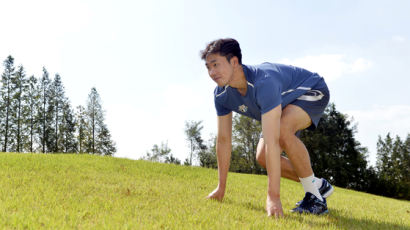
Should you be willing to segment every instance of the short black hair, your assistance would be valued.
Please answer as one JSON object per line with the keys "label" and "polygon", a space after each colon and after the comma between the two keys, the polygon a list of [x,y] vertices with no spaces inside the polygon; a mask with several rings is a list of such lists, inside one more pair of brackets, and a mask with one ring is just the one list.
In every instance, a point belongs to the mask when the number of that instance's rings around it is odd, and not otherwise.
{"label": "short black hair", "polygon": [[240,46],[238,42],[235,39],[231,38],[226,38],[224,39],[218,39],[211,42],[207,45],[205,49],[201,51],[201,60],[205,60],[208,55],[211,54],[218,54],[227,58],[229,62],[231,58],[235,56],[238,58],[239,64],[242,64],[242,56]]}

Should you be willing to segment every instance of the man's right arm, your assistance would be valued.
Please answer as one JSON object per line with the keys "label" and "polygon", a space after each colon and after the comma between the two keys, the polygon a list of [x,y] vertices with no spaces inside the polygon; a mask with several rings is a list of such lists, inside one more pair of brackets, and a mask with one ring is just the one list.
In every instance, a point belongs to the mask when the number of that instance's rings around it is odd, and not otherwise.
{"label": "man's right arm", "polygon": [[227,177],[229,169],[230,163],[231,154],[232,126],[232,112],[228,114],[223,116],[218,116],[218,132],[216,146],[216,150],[218,165],[218,172],[219,180],[218,187],[210,194],[209,194],[208,198],[220,200],[221,201],[224,195],[226,187]]}

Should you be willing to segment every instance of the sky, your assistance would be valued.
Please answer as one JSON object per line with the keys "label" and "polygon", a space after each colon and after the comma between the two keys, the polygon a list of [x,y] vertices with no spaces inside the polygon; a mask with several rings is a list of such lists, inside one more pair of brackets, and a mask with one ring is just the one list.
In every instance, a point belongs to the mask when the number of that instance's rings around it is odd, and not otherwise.
{"label": "sky", "polygon": [[203,139],[208,140],[216,131],[216,114],[213,102],[213,90],[216,85],[209,77],[199,53],[210,40],[231,37],[237,39],[241,46],[244,64],[254,65],[266,62],[290,64],[308,69],[324,77],[330,89],[331,99],[337,110],[349,116],[357,128],[356,139],[369,150],[369,162],[374,166],[376,159],[376,146],[379,135],[383,138],[389,133],[405,138],[410,131],[410,13],[410,1],[374,1],[348,0],[280,1],[268,0],[252,1],[236,0],[182,1],[150,0],[145,1],[123,0],[72,0],[68,1],[50,0],[18,0],[10,1],[0,0],[0,60],[4,61],[9,54],[15,58],[15,65],[24,65],[27,75],[41,77],[43,65],[53,77],[56,73],[61,74],[67,97],[71,100],[72,106],[85,105],[87,97],[92,87],[96,87],[101,97],[107,125],[117,146],[117,157],[137,159],[145,155],[155,144],[168,143],[173,155],[183,161],[188,157],[189,150],[184,132],[185,120],[203,121]]}

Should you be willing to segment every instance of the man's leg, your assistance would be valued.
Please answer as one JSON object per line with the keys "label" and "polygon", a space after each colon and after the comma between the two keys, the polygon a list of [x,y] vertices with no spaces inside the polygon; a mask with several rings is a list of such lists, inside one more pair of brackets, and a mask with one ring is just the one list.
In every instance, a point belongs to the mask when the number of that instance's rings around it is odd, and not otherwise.
{"label": "man's leg", "polygon": [[307,113],[301,108],[295,105],[290,104],[283,109],[282,114],[281,120],[280,141],[281,146],[287,154],[297,174],[300,178],[304,178],[313,174],[311,166],[310,158],[307,150],[303,142],[294,134],[299,130],[303,130],[311,125],[311,119]]}
{"label": "man's leg", "polygon": [[[283,156],[281,156],[281,176],[285,178],[293,180],[299,182],[299,178],[296,173],[289,159]],[[256,159],[261,166],[265,168],[266,168],[266,162],[264,146],[264,142],[263,138],[260,138],[257,148]]]}
{"label": "man's leg", "polygon": [[[299,178],[291,162],[287,157],[281,156],[281,176],[288,179],[293,180],[297,182],[300,182]],[[264,142],[263,138],[260,138],[257,148],[256,159],[261,166],[265,168],[266,168],[266,162],[264,146]],[[325,192],[325,195],[329,195],[327,193],[329,190],[328,186],[322,187],[323,183],[322,182],[323,179],[319,178],[314,178],[318,180],[315,181],[317,188],[320,188],[319,193],[320,191],[322,195],[322,191]],[[327,180],[326,183],[328,183]]]}

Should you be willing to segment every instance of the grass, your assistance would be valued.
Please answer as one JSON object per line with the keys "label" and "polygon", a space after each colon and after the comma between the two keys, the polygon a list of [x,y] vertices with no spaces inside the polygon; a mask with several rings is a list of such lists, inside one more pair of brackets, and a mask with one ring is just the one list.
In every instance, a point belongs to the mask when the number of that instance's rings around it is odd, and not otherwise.
{"label": "grass", "polygon": [[180,166],[89,155],[10,154],[1,153],[0,158],[0,229],[373,229],[410,229],[410,202],[381,197],[344,189],[336,188],[334,194],[328,199],[329,215],[319,216],[294,214],[289,212],[296,202],[303,197],[303,189],[299,184],[285,179],[281,181],[282,202],[285,213],[285,218],[278,220],[267,217],[264,208],[266,196],[266,176],[229,173],[227,192],[223,203],[204,199],[206,195],[214,189],[217,184],[217,171],[203,168]]}

